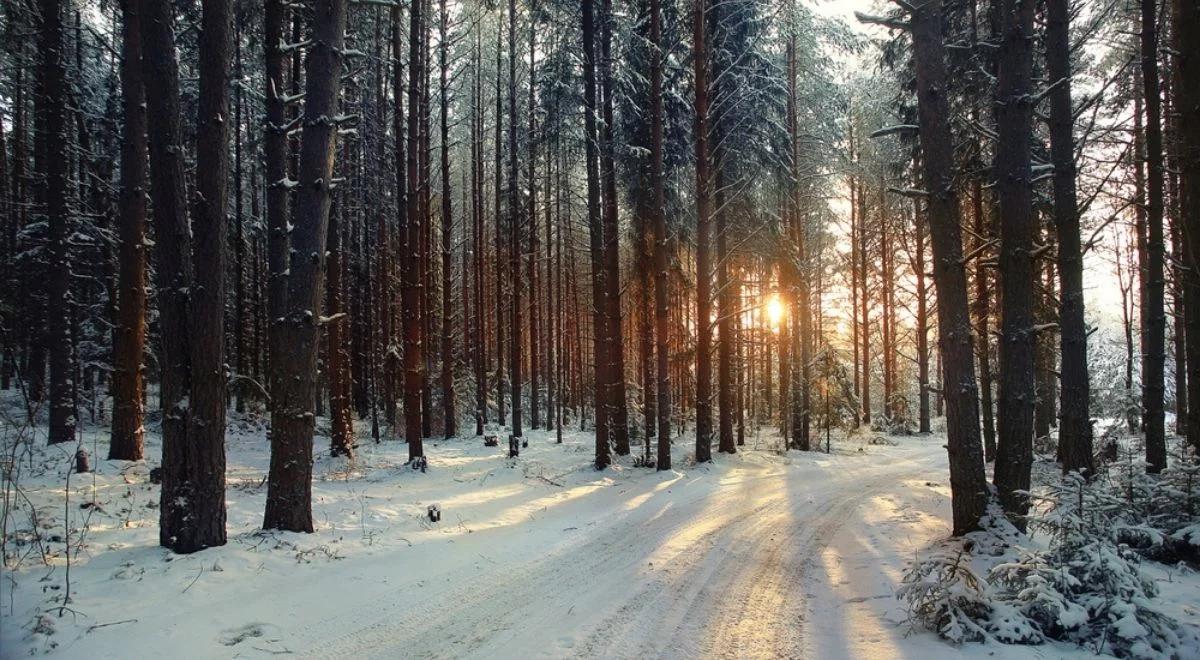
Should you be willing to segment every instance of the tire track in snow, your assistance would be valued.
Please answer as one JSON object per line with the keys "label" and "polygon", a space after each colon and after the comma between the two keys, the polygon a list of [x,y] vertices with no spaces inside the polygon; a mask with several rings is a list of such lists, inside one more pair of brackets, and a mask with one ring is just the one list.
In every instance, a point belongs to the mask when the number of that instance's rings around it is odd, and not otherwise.
{"label": "tire track in snow", "polygon": [[[550,548],[545,556],[486,566],[480,571],[452,576],[458,584],[423,597],[412,583],[388,590],[376,602],[330,619],[323,630],[306,630],[299,635],[301,657],[506,657],[535,655],[601,657],[801,657],[805,613],[804,583],[811,560],[829,542],[854,507],[903,475],[908,461],[900,461],[864,484],[855,470],[817,488],[791,494],[788,471],[743,475],[708,492],[667,494],[659,505],[600,519],[594,527]],[[573,635],[553,637],[563,618],[571,618]],[[328,630],[348,631],[331,639]]]}

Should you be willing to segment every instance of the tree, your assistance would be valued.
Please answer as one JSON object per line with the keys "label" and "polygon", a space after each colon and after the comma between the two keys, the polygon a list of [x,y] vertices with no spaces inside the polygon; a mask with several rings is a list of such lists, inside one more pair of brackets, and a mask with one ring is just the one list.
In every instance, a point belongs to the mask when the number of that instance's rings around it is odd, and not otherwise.
{"label": "tree", "polygon": [[281,345],[289,346],[293,359],[272,362],[272,368],[280,372],[276,380],[280,387],[272,393],[272,447],[264,528],[312,533],[313,529],[311,509],[312,445],[315,418],[313,411],[317,388],[317,357],[328,227],[338,123],[337,112],[344,58],[343,47],[347,8],[346,0],[319,0],[314,6],[313,35],[306,59],[305,102],[295,208],[293,213],[288,265],[285,315],[277,322]]}
{"label": "tree", "polygon": [[75,313],[71,284],[73,273],[69,244],[70,224],[68,202],[69,197],[68,160],[60,155],[66,151],[65,117],[66,94],[65,69],[63,61],[62,0],[41,0],[41,25],[39,46],[40,64],[39,125],[44,152],[42,177],[43,202],[48,223],[48,261],[52,265],[47,290],[47,345],[50,358],[50,413],[48,441],[52,444],[75,441],[76,426],[75,355],[71,328]]}
{"label": "tree", "polygon": [[516,86],[516,0],[509,0],[509,27],[508,38],[509,56],[508,101],[509,124],[508,131],[508,205],[510,306],[509,325],[510,334],[509,349],[510,388],[512,395],[512,416],[511,429],[513,438],[523,437],[522,420],[522,347],[521,304],[523,283],[521,273],[521,243],[517,137],[518,121]]}
{"label": "tree", "polygon": [[412,3],[410,10],[408,96],[408,116],[406,152],[406,209],[400,224],[402,243],[400,256],[403,340],[403,378],[405,439],[408,444],[410,461],[423,456],[423,439],[421,394],[424,378],[422,351],[422,322],[420,309],[421,283],[419,268],[422,230],[420,188],[421,182],[420,159],[423,97],[421,91],[421,83],[424,76],[422,48],[424,21],[420,1]]}
{"label": "tree", "polygon": [[1185,312],[1187,327],[1185,338],[1188,346],[1187,358],[1189,366],[1187,442],[1200,454],[1200,378],[1193,377],[1192,364],[1200,365],[1200,278],[1196,275],[1200,267],[1200,87],[1185,82],[1197,80],[1200,75],[1200,6],[1186,0],[1174,0],[1172,4],[1173,29],[1177,55],[1174,70],[1175,80],[1179,83],[1176,88],[1179,132],[1178,160],[1180,164],[1184,250],[1188,276],[1185,294]]}
{"label": "tree", "polygon": [[[195,549],[225,543],[225,435],[227,396],[225,353],[225,244],[228,224],[229,134],[229,78],[232,60],[233,0],[203,0],[200,46],[195,191],[192,216],[194,289],[189,297],[188,322],[190,327],[191,385],[187,440],[183,464],[176,467],[183,480],[187,510],[179,524],[199,531]],[[164,459],[164,484],[173,469]]]}
{"label": "tree", "polygon": [[963,264],[959,206],[951,169],[953,144],[950,130],[948,100],[943,92],[947,84],[945,57],[941,23],[943,10],[941,0],[933,0],[913,7],[909,24],[913,41],[922,171],[933,256],[933,273],[937,296],[938,341],[942,357],[943,382],[959,384],[945,393],[947,433],[953,516],[953,534],[960,535],[978,529],[987,504],[988,496],[979,432],[978,395],[974,369],[965,269]]}
{"label": "tree", "polygon": [[1087,364],[1087,330],[1084,318],[1083,282],[1083,263],[1075,185],[1076,172],[1074,150],[1069,33],[1070,14],[1067,0],[1046,0],[1046,65],[1053,87],[1050,93],[1050,122],[1051,156],[1054,168],[1054,212],[1058,249],[1058,269],[1062,284],[1059,308],[1061,359],[1061,421],[1059,436],[1063,472],[1078,471],[1089,476],[1095,471],[1092,449]]}
{"label": "tree", "polygon": [[620,274],[618,202],[616,188],[615,161],[613,65],[611,49],[613,14],[610,0],[602,0],[600,47],[600,79],[597,91],[600,96],[603,114],[599,132],[600,148],[600,174],[603,186],[603,260],[605,292],[606,338],[608,345],[605,358],[609,361],[608,371],[607,394],[609,432],[616,455],[630,454],[625,386],[624,346],[620,294]]}
{"label": "tree", "polygon": [[[454,313],[451,307],[452,242],[453,216],[450,176],[449,139],[448,62],[449,36],[448,31],[449,17],[445,0],[440,0],[439,29],[440,85],[440,125],[441,147],[440,151],[441,195],[442,312],[441,378],[444,438],[456,436],[457,428],[453,367],[453,351]],[[464,270],[463,277],[467,276]]]}
{"label": "tree", "polygon": [[606,395],[610,364],[606,354],[610,344],[606,339],[608,313],[603,303],[609,291],[604,282],[607,272],[604,265],[604,227],[601,215],[596,120],[597,109],[595,26],[593,0],[581,0],[581,14],[584,55],[584,134],[587,186],[587,218],[593,301],[593,349],[595,428],[595,452],[594,465],[597,470],[605,469],[611,462],[609,450],[609,408]]}
{"label": "tree", "polygon": [[998,137],[993,167],[1000,222],[1000,243],[1001,335],[999,357],[998,447],[994,479],[1003,508],[1023,527],[1022,518],[1029,507],[1025,493],[1029,489],[1032,460],[1035,366],[1035,341],[1038,331],[1033,313],[1034,293],[1034,237],[1036,225],[1033,213],[1030,158],[1032,122],[1031,76],[1034,2],[1030,0],[998,0],[1002,42],[999,56],[995,108]]}
{"label": "tree", "polygon": [[108,459],[140,461],[143,457],[143,389],[142,366],[146,329],[146,280],[147,266],[145,185],[147,165],[146,107],[141,72],[142,63],[139,0],[123,0],[122,5],[122,61],[120,67],[124,124],[122,129],[120,213],[119,235],[120,245],[118,292],[118,323],[114,342],[113,407],[112,433]]}
{"label": "tree", "polygon": [[663,110],[662,87],[663,72],[661,0],[650,0],[650,56],[651,168],[650,175],[653,186],[651,216],[650,220],[653,227],[654,309],[655,318],[654,335],[656,366],[657,455],[656,466],[660,471],[671,467],[670,443],[672,435],[670,425],[671,393],[669,369],[668,320],[668,245],[664,210],[665,194],[663,179]]}
{"label": "tree", "polygon": [[697,285],[696,330],[698,335],[696,353],[696,462],[702,463],[711,461],[712,424],[711,363],[711,267],[709,253],[711,222],[711,167],[709,147],[708,94],[708,53],[706,47],[707,0],[693,0],[693,46],[694,98],[694,137],[696,167],[696,204],[697,222],[696,269]]}
{"label": "tree", "polygon": [[1159,84],[1156,4],[1155,0],[1141,0],[1141,73],[1146,115],[1145,145],[1148,194],[1146,199],[1147,231],[1147,266],[1145,296],[1143,307],[1145,330],[1142,382],[1143,414],[1146,447],[1147,471],[1155,473],[1165,469],[1167,462],[1163,408],[1165,349],[1164,262],[1164,187],[1160,89]]}

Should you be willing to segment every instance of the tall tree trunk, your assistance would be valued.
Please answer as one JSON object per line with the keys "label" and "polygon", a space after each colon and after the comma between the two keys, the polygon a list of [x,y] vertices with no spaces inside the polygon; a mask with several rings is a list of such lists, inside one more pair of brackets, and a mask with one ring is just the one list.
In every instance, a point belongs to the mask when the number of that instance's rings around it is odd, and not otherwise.
{"label": "tall tree trunk", "polygon": [[282,343],[283,337],[281,319],[286,315],[288,252],[290,248],[289,212],[292,181],[289,175],[289,120],[286,99],[288,92],[285,81],[288,68],[288,59],[285,49],[288,11],[283,0],[266,0],[264,10],[264,49],[266,82],[265,97],[265,123],[263,141],[266,183],[265,200],[267,234],[267,326],[268,387],[272,395],[287,386],[279,381],[283,373],[275,366],[285,360],[288,347]]}
{"label": "tall tree trunk", "polygon": [[505,358],[504,339],[505,334],[504,315],[504,273],[505,261],[503,257],[504,234],[503,229],[502,185],[503,169],[502,165],[503,149],[503,95],[501,91],[501,83],[503,76],[502,58],[503,48],[503,11],[502,6],[497,23],[496,53],[495,66],[496,73],[494,94],[495,98],[494,117],[495,121],[493,170],[494,174],[494,214],[495,234],[494,257],[495,279],[495,325],[493,333],[496,338],[496,348],[497,364],[496,373],[498,420],[501,426],[506,425],[505,391],[506,381],[504,363]]}
{"label": "tall tree trunk", "polygon": [[1164,302],[1164,182],[1157,40],[1156,0],[1141,0],[1141,70],[1146,113],[1147,217],[1147,286],[1143,309],[1146,331],[1142,379],[1147,471],[1153,473],[1161,471],[1167,464],[1164,418],[1165,311]]}
{"label": "tall tree trunk", "polygon": [[1087,368],[1087,330],[1084,316],[1083,263],[1080,239],[1080,223],[1076,199],[1071,79],[1068,0],[1047,0],[1046,51],[1047,70],[1053,87],[1050,96],[1050,123],[1051,157],[1054,168],[1054,211],[1058,245],[1058,267],[1061,286],[1059,313],[1061,351],[1061,422],[1059,436],[1064,472],[1078,471],[1090,477],[1095,470],[1089,412],[1089,386]]}
{"label": "tall tree trunk", "polygon": [[670,440],[672,436],[670,424],[671,400],[671,387],[669,370],[668,271],[668,244],[664,209],[665,195],[663,178],[664,160],[663,101],[662,96],[663,70],[661,25],[662,21],[661,0],[650,0],[650,44],[651,48],[650,77],[651,166],[652,203],[650,218],[653,229],[654,307],[655,320],[654,331],[656,366],[657,455],[656,466],[659,471],[671,468]]}
{"label": "tall tree trunk", "polygon": [[929,356],[928,334],[929,330],[928,315],[928,303],[929,289],[927,279],[928,265],[926,261],[927,230],[924,212],[919,203],[914,203],[914,246],[912,267],[916,283],[917,310],[916,317],[916,342],[919,398],[918,417],[918,431],[923,434],[931,433],[930,405]]}
{"label": "tall tree trunk", "polygon": [[[190,411],[184,461],[175,474],[184,486],[184,495],[171,506],[184,502],[182,525],[173,530],[183,552],[225,544],[225,428],[228,397],[225,358],[225,247],[228,220],[229,138],[229,82],[232,58],[233,0],[203,0],[199,53],[199,75],[195,191],[192,216],[194,280],[188,308],[191,360]],[[174,469],[164,461],[164,488]]]}
{"label": "tall tree trunk", "polygon": [[[977,258],[974,274],[975,298],[974,305],[978,342],[975,348],[978,356],[985,460],[990,463],[995,459],[996,449],[995,419],[993,409],[991,356],[990,351],[990,330],[989,291],[987,269],[982,263],[984,255],[980,254]],[[977,243],[976,249],[980,249],[984,242],[988,240],[987,223],[984,216],[982,192],[982,183],[978,176],[971,181],[971,197],[974,231]]]}
{"label": "tall tree trunk", "polygon": [[600,206],[600,184],[598,168],[597,132],[596,128],[597,96],[595,66],[596,49],[593,0],[581,0],[584,68],[584,133],[587,185],[587,200],[592,289],[593,346],[595,429],[595,468],[599,470],[607,468],[611,461],[609,451],[609,411],[606,398],[608,363],[606,355],[608,347],[605,301],[608,290],[604,283],[606,272],[604,264],[604,228]]}
{"label": "tall tree trunk", "polygon": [[696,168],[697,243],[696,250],[696,293],[697,297],[696,328],[698,336],[696,354],[696,444],[695,459],[698,464],[711,461],[712,424],[711,367],[711,268],[709,250],[711,219],[711,164],[709,146],[709,105],[708,54],[706,40],[706,24],[707,0],[693,0],[693,45],[694,103],[695,116],[694,137]]}
{"label": "tall tree trunk", "polygon": [[329,320],[326,324],[326,368],[330,393],[330,450],[332,457],[343,456],[353,459],[354,451],[353,418],[351,412],[351,384],[350,361],[344,329],[348,326],[348,320],[345,316],[343,274],[346,262],[342,241],[341,220],[346,212],[345,195],[335,193],[337,198],[331,205],[327,232],[326,295],[327,302],[325,315]]}
{"label": "tall tree trunk", "polygon": [[[728,248],[727,230],[728,210],[721,192],[726,186],[722,172],[722,166],[718,164],[716,175],[716,222],[717,348],[718,369],[717,386],[718,416],[718,451],[722,453],[737,453],[733,431],[733,335],[734,302],[732,298],[729,271],[730,254]],[[718,144],[723,141],[718,130]]]}
{"label": "tall tree trunk", "polygon": [[475,47],[473,112],[472,165],[472,182],[474,237],[473,241],[474,255],[474,304],[475,308],[474,339],[476,367],[476,435],[482,435],[488,420],[487,391],[487,371],[489,363],[488,343],[484,338],[486,323],[486,309],[484,299],[485,280],[484,205],[483,176],[483,136],[482,59],[481,34],[477,31]]}
{"label": "tall tree trunk", "polygon": [[512,399],[512,416],[511,429],[513,438],[523,437],[522,420],[522,352],[521,301],[523,285],[521,271],[520,211],[517,144],[518,118],[516,87],[516,0],[509,0],[509,21],[508,44],[509,49],[508,102],[509,123],[508,140],[508,166],[509,182],[508,195],[510,314],[509,364]]}
{"label": "tall tree trunk", "polygon": [[937,290],[938,328],[943,382],[957,384],[946,394],[947,440],[951,477],[953,533],[958,536],[977,529],[989,500],[979,435],[978,398],[973,364],[972,335],[966,289],[966,277],[963,265],[959,207],[951,170],[953,145],[949,122],[948,98],[943,94],[947,81],[941,25],[942,5],[941,0],[931,0],[916,6],[911,21],[916,72],[920,139],[933,257],[934,282]]}
{"label": "tall tree trunk", "polygon": [[599,90],[603,106],[603,120],[600,132],[601,165],[600,170],[603,186],[604,261],[606,294],[605,303],[607,322],[608,359],[610,363],[608,404],[610,408],[609,425],[614,449],[617,455],[628,455],[630,451],[625,386],[624,345],[620,295],[619,254],[619,226],[615,160],[613,67],[611,49],[613,14],[610,0],[602,0],[602,16],[600,53],[601,75]]}
{"label": "tall tree trunk", "polygon": [[858,250],[859,262],[857,266],[860,288],[860,306],[861,340],[862,344],[860,353],[862,367],[861,388],[862,421],[869,426],[871,421],[871,407],[870,348],[869,293],[867,280],[868,226],[868,217],[866,203],[866,185],[860,178],[859,197],[859,245]]}
{"label": "tall tree trunk", "polygon": [[423,0],[416,0],[410,6],[408,101],[408,116],[406,154],[406,211],[401,223],[402,246],[401,250],[403,361],[405,439],[408,443],[410,460],[423,456],[422,395],[424,377],[422,335],[420,308],[421,205],[420,194],[421,176],[420,167],[423,63],[422,48],[424,25],[422,10]]}
{"label": "tall tree trunk", "polygon": [[530,423],[533,429],[539,428],[541,423],[539,402],[540,374],[540,344],[542,344],[539,308],[541,302],[538,273],[539,263],[539,245],[537,199],[537,167],[538,159],[536,129],[536,74],[535,62],[537,21],[536,16],[538,9],[536,4],[530,9],[529,26],[529,74],[528,145],[528,178],[529,198],[528,225],[529,241],[527,265],[527,275],[529,290],[529,305],[530,325],[529,329]]}
{"label": "tall tree trunk", "polygon": [[[439,0],[440,109],[441,165],[441,237],[442,267],[442,290],[441,313],[442,317],[441,374],[444,437],[451,438],[457,434],[457,418],[454,384],[453,345],[454,328],[451,291],[453,210],[451,200],[449,144],[449,126],[448,53],[449,45],[447,0]],[[462,276],[467,277],[465,270]]]}
{"label": "tall tree trunk", "polygon": [[183,505],[190,493],[182,475],[186,475],[187,425],[191,375],[190,326],[188,320],[188,299],[192,285],[191,233],[187,213],[183,157],[185,153],[179,95],[179,77],[173,37],[173,18],[170,3],[150,0],[141,4],[142,61],[148,122],[147,131],[156,138],[149,141],[151,189],[157,263],[155,269],[161,352],[160,400],[163,411],[162,434],[162,464],[164,471],[160,502],[160,544],[179,552],[189,551],[195,538],[186,531],[189,512]]}
{"label": "tall tree trunk", "polygon": [[70,227],[68,200],[70,196],[65,115],[68,91],[65,80],[65,66],[63,62],[62,0],[40,0],[41,22],[39,53],[41,139],[45,155],[39,172],[44,178],[43,186],[45,210],[48,221],[48,260],[50,274],[47,289],[46,344],[50,360],[50,411],[48,443],[74,442],[76,429],[75,384],[76,364],[72,331],[75,304],[71,283],[73,272],[69,243]]}
{"label": "tall tree trunk", "polygon": [[122,0],[122,58],[120,68],[124,124],[122,129],[119,246],[118,320],[113,359],[113,409],[112,432],[108,459],[140,461],[143,457],[143,381],[142,362],[146,331],[146,284],[147,264],[145,191],[147,164],[147,142],[145,97],[141,73],[142,59],[139,0]]}
{"label": "tall tree trunk", "polygon": [[[243,193],[243,149],[242,136],[244,99],[242,85],[244,77],[241,47],[241,16],[239,11],[234,31],[234,76],[236,80],[234,123],[234,163],[233,180],[234,184],[235,262],[233,270],[235,283],[233,328],[235,363],[235,374],[238,379],[245,377],[249,368],[247,357],[248,350],[247,343],[248,338],[246,308],[246,244]],[[236,410],[240,413],[245,411],[245,388],[239,379],[235,384]]]}
{"label": "tall tree trunk", "polygon": [[1187,276],[1185,299],[1186,333],[1188,372],[1188,407],[1187,442],[1200,455],[1200,87],[1193,83],[1200,78],[1200,5],[1189,0],[1173,0],[1172,7],[1174,49],[1177,54],[1173,73],[1176,80],[1179,135],[1178,156],[1180,175],[1182,229]]}
{"label": "tall tree trunk", "polygon": [[1036,225],[1032,207],[1030,148],[1032,125],[1031,77],[1034,1],[1030,0],[999,0],[1002,45],[999,53],[995,112],[999,137],[993,166],[1000,217],[1000,239],[1001,339],[999,357],[1000,380],[997,459],[994,478],[1001,504],[1017,525],[1024,529],[1023,517],[1028,509],[1027,491],[1030,485],[1035,398],[1035,346],[1037,333],[1033,311],[1035,275],[1033,248]]}
{"label": "tall tree trunk", "polygon": [[312,445],[315,418],[312,410],[316,401],[319,324],[336,145],[338,105],[343,67],[342,54],[347,11],[346,0],[317,0],[313,8],[313,34],[305,65],[305,121],[302,130],[296,204],[292,219],[291,243],[287,273],[286,313],[278,324],[282,345],[289,347],[291,358],[273,366],[279,373],[280,391],[272,393],[272,450],[263,528],[292,531],[313,532],[311,509]]}

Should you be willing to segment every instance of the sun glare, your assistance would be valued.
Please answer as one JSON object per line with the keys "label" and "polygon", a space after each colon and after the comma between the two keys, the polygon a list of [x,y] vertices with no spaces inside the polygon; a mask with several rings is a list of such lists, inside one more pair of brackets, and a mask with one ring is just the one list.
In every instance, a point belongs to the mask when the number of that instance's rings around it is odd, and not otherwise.
{"label": "sun glare", "polygon": [[782,302],[777,295],[772,295],[767,298],[765,305],[765,309],[770,325],[774,328],[778,328],[785,315],[785,308]]}

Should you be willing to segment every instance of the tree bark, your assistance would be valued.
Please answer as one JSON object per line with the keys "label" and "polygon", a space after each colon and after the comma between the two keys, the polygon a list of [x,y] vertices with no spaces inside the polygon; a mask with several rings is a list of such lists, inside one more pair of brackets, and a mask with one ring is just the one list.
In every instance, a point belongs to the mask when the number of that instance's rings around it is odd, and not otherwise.
{"label": "tree bark", "polygon": [[1077,471],[1089,477],[1095,472],[1089,411],[1089,377],[1087,371],[1087,330],[1084,316],[1083,263],[1075,185],[1075,173],[1069,32],[1069,0],[1047,0],[1046,61],[1050,82],[1055,85],[1050,95],[1050,123],[1051,157],[1054,168],[1054,211],[1058,245],[1058,267],[1061,286],[1059,313],[1061,356],[1061,418],[1059,436],[1064,472]]}
{"label": "tree bark", "polygon": [[693,0],[693,63],[694,85],[694,138],[696,166],[696,203],[697,215],[696,282],[697,307],[695,327],[698,335],[696,354],[696,442],[695,461],[699,463],[711,462],[712,423],[711,368],[711,267],[709,253],[711,218],[711,167],[709,147],[709,102],[708,57],[706,41],[706,26],[707,0]]}
{"label": "tree bark", "polygon": [[605,469],[611,462],[609,450],[609,419],[606,392],[608,365],[606,354],[607,313],[605,303],[608,290],[604,282],[606,274],[604,263],[604,228],[600,206],[600,189],[596,124],[597,98],[595,66],[595,33],[593,0],[581,0],[584,70],[584,133],[587,185],[587,202],[592,288],[593,347],[595,430],[595,452],[594,465],[597,470]]}
{"label": "tree bark", "polygon": [[403,351],[403,391],[405,438],[408,444],[410,461],[423,456],[422,396],[424,373],[422,340],[420,274],[421,239],[420,164],[422,109],[421,83],[424,76],[422,50],[424,23],[422,12],[423,0],[411,3],[409,39],[408,116],[406,154],[406,212],[401,221],[401,279]]}
{"label": "tree bark", "polygon": [[1200,273],[1200,168],[1200,87],[1193,82],[1200,79],[1200,5],[1189,0],[1173,0],[1172,7],[1173,28],[1176,57],[1174,71],[1177,90],[1177,100],[1180,177],[1182,229],[1187,276],[1185,294],[1186,335],[1188,370],[1188,408],[1187,443],[1200,455]]}
{"label": "tree bark", "polygon": [[1028,496],[1022,493],[1029,490],[1034,425],[1035,393],[1035,348],[1037,332],[1033,313],[1035,274],[1033,248],[1036,225],[1032,207],[1030,148],[1032,124],[1031,76],[1034,2],[1030,0],[999,0],[1002,43],[998,60],[996,111],[998,138],[993,168],[1000,219],[1000,242],[1001,336],[999,358],[998,448],[994,478],[1001,504],[1019,527],[1024,528],[1023,517],[1028,509]]}
{"label": "tree bark", "polygon": [[141,68],[140,13],[139,0],[123,0],[121,8],[123,44],[120,69],[124,123],[122,128],[119,245],[118,321],[113,356],[113,416],[109,460],[141,460],[143,456],[143,379],[142,362],[146,331],[146,300],[147,248],[145,239],[146,223],[147,120]]}
{"label": "tree bark", "polygon": [[281,345],[289,347],[291,358],[273,366],[278,370],[281,390],[272,393],[272,449],[263,529],[313,532],[311,509],[312,445],[315,419],[313,408],[316,400],[318,339],[320,315],[337,133],[336,120],[343,68],[342,53],[347,12],[347,0],[318,0],[313,7],[313,34],[305,65],[305,104],[297,185],[297,196],[293,216],[287,276],[287,310],[279,326]]}
{"label": "tree bark", "polygon": [[650,59],[651,184],[652,188],[651,224],[653,228],[654,308],[654,335],[656,366],[657,455],[656,466],[659,471],[671,468],[670,444],[672,435],[670,426],[671,388],[669,371],[668,248],[664,208],[665,196],[663,177],[664,162],[663,145],[663,110],[662,93],[663,73],[661,24],[662,20],[661,0],[650,0]]}
{"label": "tree bark", "polygon": [[68,206],[69,180],[65,116],[68,92],[65,80],[65,66],[63,62],[62,0],[40,0],[41,22],[39,53],[41,139],[45,156],[42,160],[42,169],[45,211],[48,222],[48,263],[46,344],[49,355],[50,379],[49,444],[74,442],[76,429],[75,384],[76,363],[72,333],[75,303],[71,283],[73,272],[69,239],[71,231]]}
{"label": "tree bark", "polygon": [[938,327],[943,381],[957,385],[946,393],[947,447],[949,456],[954,535],[961,535],[977,529],[987,507],[988,494],[979,434],[978,397],[972,357],[971,330],[962,253],[959,206],[951,172],[953,145],[949,122],[948,100],[944,93],[947,81],[941,25],[942,0],[931,0],[916,6],[911,22],[916,70],[920,142],[933,256],[934,279],[938,302]]}
{"label": "tree bark", "polygon": [[[441,366],[441,379],[444,437],[451,438],[457,434],[457,416],[454,385],[453,342],[454,330],[451,289],[453,209],[450,183],[448,81],[449,19],[445,0],[440,0],[439,26],[440,88],[440,122],[441,214],[442,291],[441,310],[442,319]],[[467,278],[465,270],[462,277]]]}
{"label": "tree bark", "polygon": [[602,14],[600,55],[601,75],[599,91],[602,100],[603,120],[600,130],[600,172],[603,185],[604,262],[606,295],[604,301],[606,311],[609,370],[609,429],[615,453],[622,456],[630,453],[628,430],[628,417],[626,400],[623,328],[620,297],[619,252],[619,226],[614,147],[614,97],[611,47],[612,29],[612,13],[611,0],[602,0]]}
{"label": "tree bark", "polygon": [[190,492],[182,478],[187,472],[186,453],[191,373],[190,326],[188,319],[188,300],[192,284],[191,234],[187,214],[183,157],[185,153],[182,135],[178,69],[173,38],[173,18],[170,4],[161,0],[143,0],[140,26],[144,50],[142,61],[147,107],[148,133],[157,137],[149,142],[151,186],[157,264],[155,269],[161,352],[160,400],[163,411],[162,434],[163,481],[160,499],[160,544],[178,552],[190,551],[196,538],[190,534],[183,536],[189,511],[184,505]]}
{"label": "tree bark", "polygon": [[1141,0],[1141,69],[1146,115],[1146,129],[1145,133],[1148,194],[1146,202],[1147,222],[1147,253],[1146,296],[1143,304],[1146,332],[1142,378],[1143,414],[1146,448],[1147,472],[1156,473],[1168,466],[1164,422],[1165,311],[1164,302],[1164,183],[1160,96],[1157,45],[1156,0]]}

